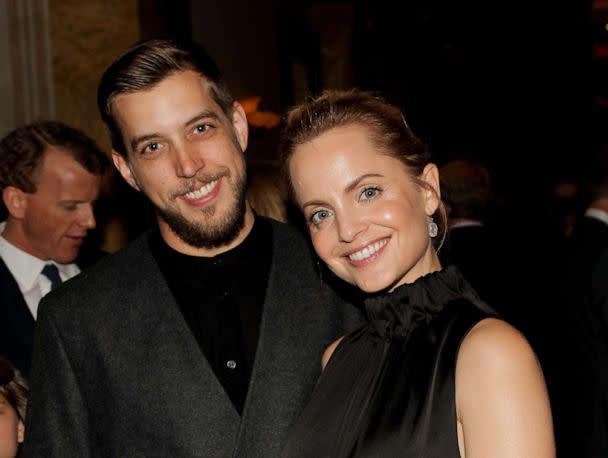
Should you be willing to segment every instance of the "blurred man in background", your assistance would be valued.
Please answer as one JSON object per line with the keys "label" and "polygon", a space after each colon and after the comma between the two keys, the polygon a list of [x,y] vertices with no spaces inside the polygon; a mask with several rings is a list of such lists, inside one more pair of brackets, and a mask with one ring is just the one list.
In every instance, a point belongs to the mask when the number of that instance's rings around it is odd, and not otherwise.
{"label": "blurred man in background", "polygon": [[0,353],[6,357],[24,374],[28,374],[32,351],[33,331],[40,299],[52,289],[77,274],[88,261],[77,259],[88,230],[96,226],[93,205],[99,194],[102,176],[108,167],[109,160],[94,142],[82,132],[57,121],[48,121],[31,124],[14,130],[0,141],[0,221],[0,290]]}

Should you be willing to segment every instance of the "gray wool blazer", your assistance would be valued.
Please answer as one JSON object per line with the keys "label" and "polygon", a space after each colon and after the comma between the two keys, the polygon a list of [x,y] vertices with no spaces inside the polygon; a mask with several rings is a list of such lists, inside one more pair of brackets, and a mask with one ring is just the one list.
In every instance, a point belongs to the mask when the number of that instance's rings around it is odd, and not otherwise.
{"label": "gray wool blazer", "polygon": [[44,298],[36,327],[29,404],[27,413],[25,455],[38,457],[250,457],[271,458],[279,455],[289,427],[305,404],[320,373],[320,357],[327,344],[361,324],[361,316],[355,308],[339,301],[321,282],[316,274],[306,243],[295,229],[273,221],[273,257],[255,361],[243,415],[239,416],[207,362],[181,314],[150,251],[146,234],[118,253],[105,259]]}

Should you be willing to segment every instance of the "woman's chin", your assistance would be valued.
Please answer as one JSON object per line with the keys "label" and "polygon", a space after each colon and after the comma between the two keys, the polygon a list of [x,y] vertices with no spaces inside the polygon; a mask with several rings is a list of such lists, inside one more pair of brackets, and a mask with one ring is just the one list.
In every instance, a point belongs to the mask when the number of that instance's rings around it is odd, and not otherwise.
{"label": "woman's chin", "polygon": [[386,290],[392,286],[394,282],[386,281],[382,281],[379,279],[373,279],[375,280],[361,281],[357,281],[354,285],[364,292],[370,294],[377,293]]}

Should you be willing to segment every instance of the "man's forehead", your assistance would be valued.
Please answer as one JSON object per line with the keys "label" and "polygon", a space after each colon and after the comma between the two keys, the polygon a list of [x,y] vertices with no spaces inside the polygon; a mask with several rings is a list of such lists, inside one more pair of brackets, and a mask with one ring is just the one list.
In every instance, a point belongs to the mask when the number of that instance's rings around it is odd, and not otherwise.
{"label": "man's forehead", "polygon": [[175,97],[181,95],[194,95],[206,99],[215,106],[217,104],[213,96],[213,90],[216,86],[204,76],[192,70],[184,70],[170,73],[155,84],[144,88],[140,90],[131,91],[117,94],[110,99],[111,107],[115,112],[128,103],[133,100],[146,100],[162,99],[166,97],[170,94]]}
{"label": "man's forehead", "polygon": [[48,146],[45,151],[43,159],[42,167],[39,168],[40,172],[39,179],[46,178],[55,180],[59,178],[62,180],[71,179],[81,179],[85,177],[89,180],[101,180],[101,176],[88,171],[76,158],[72,152],[65,148],[54,146]]}
{"label": "man's forehead", "polygon": [[178,124],[183,125],[201,113],[206,112],[220,119],[226,119],[225,114],[213,96],[213,84],[200,75],[190,70],[171,74],[166,77],[157,84],[144,90],[117,95],[112,102],[112,108],[123,133],[134,135],[147,134],[139,130],[151,128],[151,124],[166,125]]}

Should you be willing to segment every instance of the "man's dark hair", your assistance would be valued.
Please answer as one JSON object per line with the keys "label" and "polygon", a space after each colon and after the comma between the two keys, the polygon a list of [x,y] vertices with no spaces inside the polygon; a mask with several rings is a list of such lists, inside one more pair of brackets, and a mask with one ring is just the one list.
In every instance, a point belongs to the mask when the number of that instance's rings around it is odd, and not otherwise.
{"label": "man's dark hair", "polygon": [[168,39],[153,39],[135,45],[114,61],[104,73],[99,84],[97,96],[98,107],[103,121],[109,132],[113,149],[125,157],[127,153],[120,129],[113,112],[113,102],[116,96],[143,91],[154,87],[167,77],[175,73],[190,70],[197,72],[210,83],[211,94],[214,100],[221,108],[225,115],[231,118],[232,114],[233,98],[219,71],[217,65],[204,48],[192,42],[179,42]]}
{"label": "man's dark hair", "polygon": [[[41,165],[44,154],[48,147],[56,147],[70,154],[85,170],[94,175],[102,176],[109,167],[109,160],[107,156],[90,137],[80,130],[69,126],[59,121],[40,121],[17,128],[0,140],[0,197],[6,187],[12,186],[28,193],[36,193],[38,172]],[[2,199],[0,198],[0,220],[4,220],[7,215],[7,210]]]}

